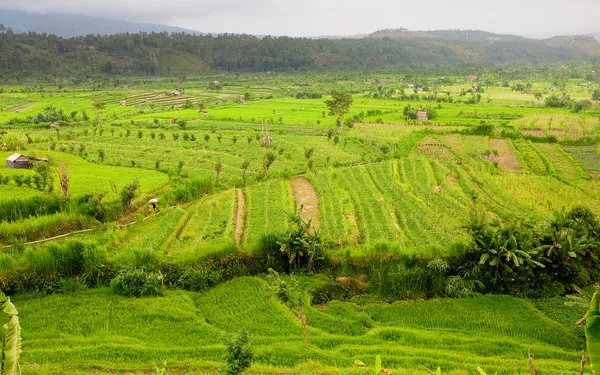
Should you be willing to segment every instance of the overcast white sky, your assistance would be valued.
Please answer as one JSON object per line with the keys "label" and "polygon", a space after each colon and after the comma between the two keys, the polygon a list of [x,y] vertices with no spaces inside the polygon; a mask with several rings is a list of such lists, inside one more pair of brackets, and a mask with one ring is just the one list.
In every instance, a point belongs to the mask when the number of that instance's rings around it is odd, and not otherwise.
{"label": "overcast white sky", "polygon": [[475,29],[537,37],[565,34],[600,32],[600,0],[367,0],[137,0],[0,0],[0,9],[15,9],[42,12],[66,12],[138,22],[160,23],[207,32],[226,32],[265,35],[312,36],[323,35],[347,35],[367,33],[383,28],[405,27],[414,30],[441,29]]}

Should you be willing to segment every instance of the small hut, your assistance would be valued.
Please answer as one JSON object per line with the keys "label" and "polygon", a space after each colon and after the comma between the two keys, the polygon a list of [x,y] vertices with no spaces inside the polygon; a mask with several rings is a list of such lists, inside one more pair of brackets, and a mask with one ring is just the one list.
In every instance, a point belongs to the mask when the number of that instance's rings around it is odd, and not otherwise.
{"label": "small hut", "polygon": [[52,122],[50,126],[51,129],[60,129],[60,124],[57,122]]}
{"label": "small hut", "polygon": [[417,116],[417,120],[422,121],[426,121],[428,120],[428,116],[427,112],[423,111],[418,111]]}
{"label": "small hut", "polygon": [[203,114],[208,114],[208,111],[207,110],[203,108],[200,112]]}
{"label": "small hut", "polygon": [[246,100],[242,98],[243,99],[239,99],[237,102],[237,104],[239,104],[243,105],[247,104],[247,101]]}
{"label": "small hut", "polygon": [[127,101],[125,100],[121,100],[120,103],[121,106],[125,106],[127,105]]}
{"label": "small hut", "polygon": [[14,153],[6,159],[6,168],[19,169],[26,169],[30,168],[30,164],[29,163],[30,159],[29,156],[17,153]]}
{"label": "small hut", "polygon": [[182,95],[181,94],[181,92],[179,91],[175,90],[169,93],[169,94],[174,97]]}

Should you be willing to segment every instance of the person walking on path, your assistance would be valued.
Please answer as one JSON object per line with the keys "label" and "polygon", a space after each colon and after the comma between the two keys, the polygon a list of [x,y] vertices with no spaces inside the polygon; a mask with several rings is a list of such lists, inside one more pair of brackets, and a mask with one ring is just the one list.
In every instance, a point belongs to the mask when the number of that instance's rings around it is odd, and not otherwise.
{"label": "person walking on path", "polygon": [[149,202],[152,206],[152,208],[155,214],[159,213],[158,212],[157,203],[158,203],[158,199],[154,198],[155,199],[151,199]]}

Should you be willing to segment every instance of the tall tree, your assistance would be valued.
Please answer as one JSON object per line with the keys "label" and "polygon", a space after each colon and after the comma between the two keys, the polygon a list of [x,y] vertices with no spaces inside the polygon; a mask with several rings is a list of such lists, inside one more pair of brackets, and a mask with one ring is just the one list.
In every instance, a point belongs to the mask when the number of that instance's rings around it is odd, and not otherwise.
{"label": "tall tree", "polygon": [[106,104],[107,103],[101,102],[94,102],[93,105],[97,110],[98,123],[101,124],[101,113],[104,108],[105,108]]}
{"label": "tall tree", "polygon": [[353,101],[351,94],[341,91],[334,90],[331,94],[332,99],[326,100],[325,103],[329,109],[329,114],[337,116],[338,121],[340,128],[343,126],[343,119],[345,114],[349,112],[350,106],[352,105]]}

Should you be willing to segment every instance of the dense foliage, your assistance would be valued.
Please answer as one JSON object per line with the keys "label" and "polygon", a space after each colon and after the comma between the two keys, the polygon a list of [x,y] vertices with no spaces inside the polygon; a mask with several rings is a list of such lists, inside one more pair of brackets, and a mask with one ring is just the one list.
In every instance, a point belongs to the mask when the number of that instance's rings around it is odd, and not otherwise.
{"label": "dense foliage", "polygon": [[117,294],[129,297],[138,297],[159,296],[163,296],[162,285],[162,275],[153,273],[149,273],[142,270],[131,270],[129,271],[124,271],[117,275],[111,282],[111,289]]}
{"label": "dense foliage", "polygon": [[250,340],[248,331],[242,328],[235,336],[230,338],[227,342],[223,358],[225,364],[224,373],[227,375],[237,375],[247,370],[251,366],[253,359],[252,345]]}
{"label": "dense foliage", "polygon": [[572,42],[554,43],[543,41],[523,39],[487,41],[483,39],[471,41],[431,38],[402,38],[346,39],[338,40],[274,37],[261,38],[245,35],[200,36],[181,33],[170,34],[166,33],[119,34],[107,36],[91,35],[66,39],[52,35],[30,33],[16,34],[10,31],[0,34],[0,71],[8,72],[64,74],[80,72],[115,74],[131,73],[152,75],[175,73],[196,73],[212,69],[232,71],[269,71],[331,69],[385,69],[410,64],[464,64],[526,62],[554,62],[592,59],[598,53],[599,47],[592,37],[572,37]]}

